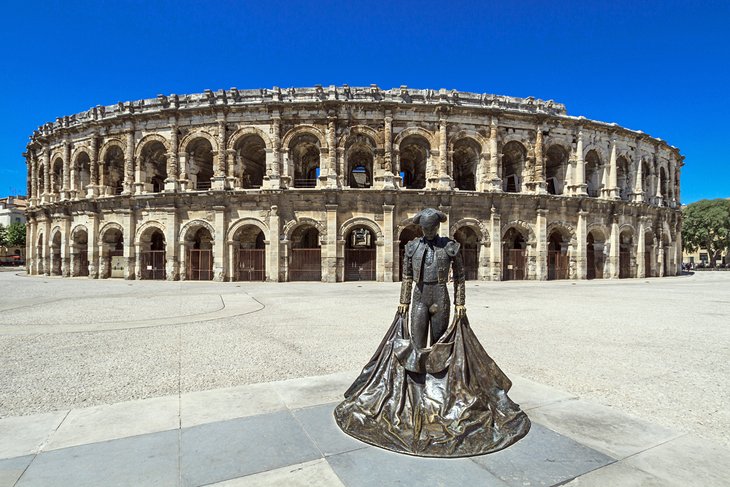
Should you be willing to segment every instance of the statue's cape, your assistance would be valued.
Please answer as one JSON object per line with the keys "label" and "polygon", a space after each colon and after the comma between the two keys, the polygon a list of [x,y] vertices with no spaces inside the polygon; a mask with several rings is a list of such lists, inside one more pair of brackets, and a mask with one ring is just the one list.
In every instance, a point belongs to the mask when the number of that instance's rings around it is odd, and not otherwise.
{"label": "statue's cape", "polygon": [[417,349],[410,340],[407,317],[397,313],[394,321],[373,356],[345,394],[345,400],[337,406],[334,413],[337,423],[344,432],[367,443],[398,452],[422,456],[443,457],[469,456],[493,452],[505,448],[526,435],[530,427],[530,420],[507,395],[512,383],[486,352],[475,336],[466,317],[454,319],[446,333],[431,348]]}

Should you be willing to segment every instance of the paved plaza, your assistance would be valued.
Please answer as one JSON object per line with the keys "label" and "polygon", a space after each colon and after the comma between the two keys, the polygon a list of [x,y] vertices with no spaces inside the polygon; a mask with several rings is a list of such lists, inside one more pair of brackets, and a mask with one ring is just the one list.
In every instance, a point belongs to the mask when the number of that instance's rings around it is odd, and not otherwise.
{"label": "paved plaza", "polygon": [[617,281],[468,282],[467,306],[471,324],[488,352],[515,382],[510,396],[523,406],[534,423],[528,437],[500,453],[468,459],[435,460],[398,455],[362,444],[340,433],[330,415],[335,403],[375,349],[394,316],[399,283],[245,283],[171,282],[42,278],[6,270],[0,274],[0,486],[91,485],[326,485],[553,485],[718,486],[730,484],[730,384],[730,349],[730,273],[702,273],[672,278]]}

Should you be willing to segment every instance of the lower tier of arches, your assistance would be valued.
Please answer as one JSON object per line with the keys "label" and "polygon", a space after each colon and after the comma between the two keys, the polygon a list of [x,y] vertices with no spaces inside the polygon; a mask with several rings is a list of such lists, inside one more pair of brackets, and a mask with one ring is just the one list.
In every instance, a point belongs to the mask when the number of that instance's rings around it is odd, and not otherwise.
{"label": "lower tier of arches", "polygon": [[502,194],[482,195],[429,192],[409,194],[372,191],[369,199],[346,191],[329,194],[303,191],[297,194],[273,192],[250,202],[245,196],[189,199],[170,196],[140,203],[135,197],[119,198],[117,208],[88,203],[63,207],[63,211],[38,210],[29,215],[26,265],[31,275],[86,276],[93,278],[243,281],[398,281],[404,245],[421,232],[409,219],[424,207],[437,207],[449,216],[440,233],[460,242],[468,280],[536,280],[662,277],[679,273],[681,238],[678,211],[624,202],[599,202],[544,196],[528,197]]}

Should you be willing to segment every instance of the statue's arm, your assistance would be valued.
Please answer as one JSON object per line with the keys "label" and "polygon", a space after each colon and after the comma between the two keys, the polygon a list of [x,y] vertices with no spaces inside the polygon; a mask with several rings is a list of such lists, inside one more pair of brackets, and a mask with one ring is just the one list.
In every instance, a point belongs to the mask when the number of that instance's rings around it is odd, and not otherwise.
{"label": "statue's arm", "polygon": [[412,256],[407,255],[410,253],[405,252],[403,257],[402,270],[402,279],[400,301],[400,305],[401,311],[407,311],[409,304],[410,306],[411,301],[413,278]]}
{"label": "statue's arm", "polygon": [[454,303],[457,307],[461,306],[461,307],[465,306],[465,274],[462,256],[458,251],[452,260],[452,273],[454,285]]}

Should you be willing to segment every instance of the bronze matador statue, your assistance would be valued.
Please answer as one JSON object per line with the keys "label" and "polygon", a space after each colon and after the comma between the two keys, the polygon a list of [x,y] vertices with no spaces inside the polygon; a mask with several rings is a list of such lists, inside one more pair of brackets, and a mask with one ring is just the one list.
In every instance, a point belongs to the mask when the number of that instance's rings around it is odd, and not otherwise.
{"label": "bronze matador statue", "polygon": [[[345,400],[336,407],[334,413],[337,423],[344,432],[367,443],[405,454],[436,457],[458,457],[490,453],[507,447],[525,436],[530,428],[530,420],[507,395],[512,383],[488,355],[475,336],[466,317],[464,272],[459,243],[438,235],[439,224],[447,219],[444,213],[433,209],[424,209],[413,218],[413,222],[421,226],[424,236],[408,242],[405,249],[400,303],[395,319],[375,353],[345,394]],[[449,324],[450,301],[447,286],[450,268],[454,285],[455,317]],[[410,328],[408,322],[408,309],[412,305]]]}

